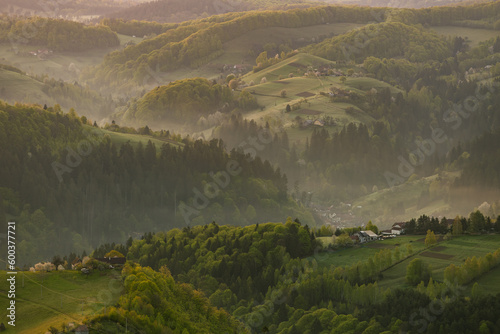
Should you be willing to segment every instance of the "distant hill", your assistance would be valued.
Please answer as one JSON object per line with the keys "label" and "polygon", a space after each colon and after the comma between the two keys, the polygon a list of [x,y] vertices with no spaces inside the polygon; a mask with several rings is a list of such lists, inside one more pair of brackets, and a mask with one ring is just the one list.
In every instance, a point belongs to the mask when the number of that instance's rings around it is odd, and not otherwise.
{"label": "distant hill", "polygon": [[428,59],[443,59],[451,55],[450,51],[444,39],[440,38],[436,33],[400,23],[392,22],[371,25],[358,29],[346,34],[328,39],[319,44],[311,46],[305,49],[312,54],[332,60],[340,60],[344,61],[357,60],[362,60],[369,56],[373,56],[383,58],[404,57],[413,62],[419,62]]}
{"label": "distant hill", "polygon": [[122,1],[116,0],[70,0],[47,3],[29,0],[3,0],[0,10],[0,14],[16,15],[27,16],[58,17],[74,18],[83,20],[82,16],[98,16],[113,12],[133,6],[145,0],[126,0]]}
{"label": "distant hill", "polygon": [[141,20],[161,22],[179,22],[232,12],[238,12],[262,9],[287,9],[317,5],[320,3],[304,0],[239,0],[236,1],[226,0],[156,0],[118,11],[107,15],[107,17],[114,18],[120,18],[128,20]]}
{"label": "distant hill", "polygon": [[490,0],[427,0],[402,0],[398,1],[386,0],[331,0],[326,2],[332,3],[347,4],[351,4],[365,6],[384,7],[407,8],[424,8],[436,6],[463,5],[467,5],[488,2],[493,2]]}

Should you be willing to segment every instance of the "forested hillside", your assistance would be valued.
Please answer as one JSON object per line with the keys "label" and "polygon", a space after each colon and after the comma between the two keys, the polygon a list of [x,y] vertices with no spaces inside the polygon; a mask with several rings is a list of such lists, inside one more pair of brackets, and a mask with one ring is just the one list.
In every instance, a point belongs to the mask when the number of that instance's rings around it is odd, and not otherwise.
{"label": "forested hillside", "polygon": [[74,22],[62,20],[37,17],[27,18],[19,18],[4,15],[0,17],[0,43],[12,43],[14,48],[17,45],[34,45],[51,49],[53,51],[81,51],[91,49],[117,46],[120,44],[117,35],[107,27],[103,26],[86,26],[82,24]]}
{"label": "forested hillside", "polygon": [[[380,246],[370,251],[371,257],[363,256],[362,260],[346,265],[323,266],[318,263],[320,259],[330,256],[332,263],[340,256],[335,252],[326,252],[310,228],[288,218],[285,223],[269,223],[240,227],[211,224],[143,235],[142,239],[128,244],[126,248],[120,245],[101,245],[92,256],[98,257],[116,248],[126,252],[129,263],[140,263],[127,265],[123,271],[126,293],[117,309],[111,308],[107,314],[95,318],[89,322],[104,329],[112,322],[123,328],[124,317],[134,324],[140,319],[145,319],[142,325],[151,328],[162,323],[171,328],[174,321],[171,312],[207,312],[209,322],[214,311],[208,311],[202,307],[186,310],[191,303],[191,293],[187,292],[173,311],[162,313],[163,308],[178,297],[169,293],[178,286],[173,281],[191,285],[207,298],[211,305],[222,308],[240,321],[239,331],[279,333],[375,333],[419,330],[426,333],[433,333],[438,329],[456,333],[476,332],[480,328],[494,329],[498,324],[499,295],[495,297],[486,292],[480,292],[476,283],[472,289],[472,298],[464,298],[464,291],[471,288],[455,286],[452,276],[455,265],[447,266],[444,282],[436,280],[437,273],[412,268],[418,264],[425,268],[428,264],[422,254],[428,247],[413,237],[401,237],[393,242],[389,240],[375,242]],[[458,270],[467,270],[472,281],[497,266],[500,259],[500,251],[496,250],[479,258],[469,256]],[[417,282],[388,288],[384,276],[390,276],[393,268],[401,266],[406,270],[408,280],[414,276]],[[442,305],[433,323],[424,322],[418,311],[429,309],[429,305]],[[353,256],[361,248],[341,246],[340,241],[348,235],[340,233],[334,248],[346,256]],[[437,219],[423,216],[418,219],[418,225],[430,227]],[[450,247],[461,240],[456,234],[454,239],[443,243]],[[457,316],[465,309],[475,318]],[[131,288],[141,286],[144,297]],[[204,305],[203,297],[199,297],[199,304]],[[185,317],[179,314],[177,324]],[[148,266],[160,272],[154,272],[144,266]],[[187,332],[194,330],[186,324]],[[479,270],[472,270],[474,263]]]}
{"label": "forested hillside", "polygon": [[117,51],[107,55],[102,65],[97,67],[84,75],[85,79],[95,84],[119,85],[124,80],[133,79],[135,84],[144,84],[144,78],[150,76],[148,69],[154,69],[160,72],[166,72],[183,66],[190,67],[196,67],[207,63],[219,56],[223,53],[223,44],[247,32],[268,27],[303,27],[325,23],[344,22],[368,22],[373,21],[373,15],[370,8],[322,7],[281,11],[251,12],[238,17],[229,14],[222,16],[222,22],[211,23],[202,21],[169,30],[165,33],[136,45],[127,47],[124,51]]}
{"label": "forested hillside", "polygon": [[[150,142],[144,147],[141,143],[134,147],[129,143],[115,144],[107,137],[95,137],[90,126],[84,126],[74,113],[65,114],[57,107],[45,110],[38,106],[12,106],[2,103],[1,158],[6,162],[0,173],[2,216],[20,221],[19,263],[31,263],[56,252],[82,251],[104,241],[123,241],[133,234],[156,230],[163,226],[175,227],[217,221],[242,225],[267,219],[278,220],[290,213],[312,224],[312,216],[287,197],[287,177],[260,158],[247,159],[243,152],[226,153],[222,141],[215,140],[208,142],[185,139],[182,149],[165,143],[161,148]],[[58,239],[57,245],[50,241]]]}
{"label": "forested hillside", "polygon": [[390,58],[403,57],[411,62],[420,62],[432,59],[437,61],[442,60],[451,56],[451,52],[446,42],[435,33],[414,27],[399,23],[382,23],[367,26],[354,31],[350,33],[329,39],[305,49],[305,51],[327,59],[341,61],[361,61],[369,56],[373,56],[379,58]]}

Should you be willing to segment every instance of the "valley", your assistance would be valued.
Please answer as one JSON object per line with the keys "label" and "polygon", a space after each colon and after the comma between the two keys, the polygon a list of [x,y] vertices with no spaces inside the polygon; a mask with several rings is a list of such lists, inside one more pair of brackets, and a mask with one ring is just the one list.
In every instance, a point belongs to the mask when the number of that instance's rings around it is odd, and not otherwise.
{"label": "valley", "polygon": [[379,333],[495,333],[499,331],[500,197],[500,2],[490,1],[403,1],[398,6],[386,1],[287,1],[275,0],[211,1],[67,1],[51,11],[24,0],[1,9],[0,24],[0,227],[0,238],[15,226],[15,241],[1,247],[0,254],[8,269],[1,276],[17,275],[14,281],[3,280],[0,296],[3,305],[16,305],[16,328],[8,320],[13,311],[2,307],[0,327],[8,333],[272,333],[276,334]]}

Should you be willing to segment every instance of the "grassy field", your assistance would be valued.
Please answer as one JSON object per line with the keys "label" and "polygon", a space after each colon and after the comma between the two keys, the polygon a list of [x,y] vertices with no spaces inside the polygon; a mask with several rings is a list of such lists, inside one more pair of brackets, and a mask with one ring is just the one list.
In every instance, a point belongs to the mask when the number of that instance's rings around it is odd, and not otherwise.
{"label": "grassy field", "polygon": [[[67,324],[71,322],[78,324],[87,316],[101,312],[103,308],[115,304],[122,290],[119,270],[111,270],[104,272],[95,272],[85,278],[81,273],[73,271],[40,273],[18,272],[16,282],[16,326],[14,331],[9,325],[6,333],[29,334],[46,333],[50,325],[60,329],[63,323]],[[1,319],[6,319],[6,308],[9,301],[7,294],[8,288],[6,279],[0,281],[0,298],[2,306],[0,313]],[[2,277],[6,277],[6,272],[2,271]],[[6,324],[5,320],[1,321]]]}
{"label": "grassy field", "polygon": [[490,293],[495,295],[499,293],[500,293],[500,266],[498,266],[492,270],[481,277],[477,280],[476,281],[479,285],[481,289],[479,290],[485,293]]}
{"label": "grassy field", "polygon": [[500,31],[491,30],[485,29],[479,29],[462,27],[450,26],[437,26],[431,28],[439,34],[445,36],[459,36],[470,39],[470,44],[472,47],[477,46],[480,42],[484,41],[500,36]]}
{"label": "grassy field", "polygon": [[149,136],[144,135],[132,134],[121,133],[110,131],[103,129],[87,126],[87,128],[91,130],[94,133],[100,134],[102,136],[108,135],[113,143],[120,145],[130,141],[132,146],[136,147],[140,142],[145,146],[150,139],[154,145],[155,144],[157,150],[160,150],[162,145],[166,143],[172,145],[179,146],[183,146],[183,144],[175,142],[168,140],[162,140]]}
{"label": "grassy field", "polygon": [[407,244],[411,243],[415,253],[421,250],[425,247],[424,242],[416,241],[421,239],[423,236],[402,236],[400,237],[377,241],[345,249],[316,254],[315,256],[308,258],[310,260],[315,259],[320,267],[341,266],[348,266],[359,261],[363,262],[365,261],[379,251],[383,249],[392,249],[399,245],[401,251],[406,250]]}
{"label": "grassy field", "polygon": [[[307,259],[316,261],[320,267],[343,266],[349,266],[358,262],[363,262],[382,249],[392,249],[398,245],[403,253],[409,243],[411,244],[415,255],[399,263],[383,272],[383,279],[378,281],[379,286],[385,288],[406,287],[405,277],[407,264],[414,258],[420,258],[432,268],[434,280],[443,281],[444,269],[451,264],[461,265],[467,257],[481,257],[500,248],[500,235],[460,236],[447,241],[441,241],[435,248],[425,249],[425,235],[410,235],[378,241],[339,250],[320,253]],[[500,292],[498,281],[500,277],[500,266],[476,280],[484,290],[493,293]],[[319,239],[325,244],[329,243],[332,239],[324,237]]]}
{"label": "grassy field", "polygon": [[3,69],[0,69],[0,98],[10,103],[18,102],[31,103],[46,103],[50,105],[57,103],[42,91],[43,84],[25,75]]}

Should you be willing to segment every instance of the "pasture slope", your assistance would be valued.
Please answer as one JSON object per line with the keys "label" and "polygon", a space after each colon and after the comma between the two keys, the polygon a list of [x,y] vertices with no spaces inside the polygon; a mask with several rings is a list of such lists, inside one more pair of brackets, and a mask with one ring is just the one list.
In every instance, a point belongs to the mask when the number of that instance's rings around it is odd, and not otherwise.
{"label": "pasture slope", "polygon": [[[62,323],[67,324],[72,323],[79,324],[88,316],[99,313],[105,308],[116,303],[122,291],[122,282],[119,270],[114,269],[101,272],[93,272],[87,277],[76,271],[69,271],[39,272],[35,273],[29,272],[18,272],[16,280],[16,324],[15,328],[7,325],[7,313],[6,306],[10,302],[7,293],[9,289],[6,279],[0,280],[0,297],[1,305],[0,316],[7,329],[6,333],[29,334],[45,334],[50,326],[61,328]],[[1,271],[1,276],[7,278],[6,271]]]}
{"label": "pasture slope", "polygon": [[[442,282],[444,278],[444,269],[452,263],[458,266],[463,264],[466,258],[474,256],[481,257],[500,248],[500,235],[496,234],[486,235],[467,235],[454,237],[450,240],[441,241],[436,245],[428,249],[425,246],[425,235],[408,235],[359,245],[349,248],[320,253],[307,259],[311,261],[315,260],[319,267],[328,267],[347,266],[359,261],[363,262],[382,249],[392,249],[397,246],[404,252],[408,243],[412,245],[414,255],[382,272],[383,278],[377,282],[380,287],[393,289],[399,287],[404,288],[408,286],[405,280],[407,266],[412,259],[419,258],[425,263],[431,265],[433,280]],[[467,294],[472,286],[477,281],[482,292],[495,294],[500,292],[498,281],[500,277],[500,266],[490,271],[469,284],[466,288]],[[332,238],[322,237],[323,244],[327,244],[329,239],[333,242]]]}

